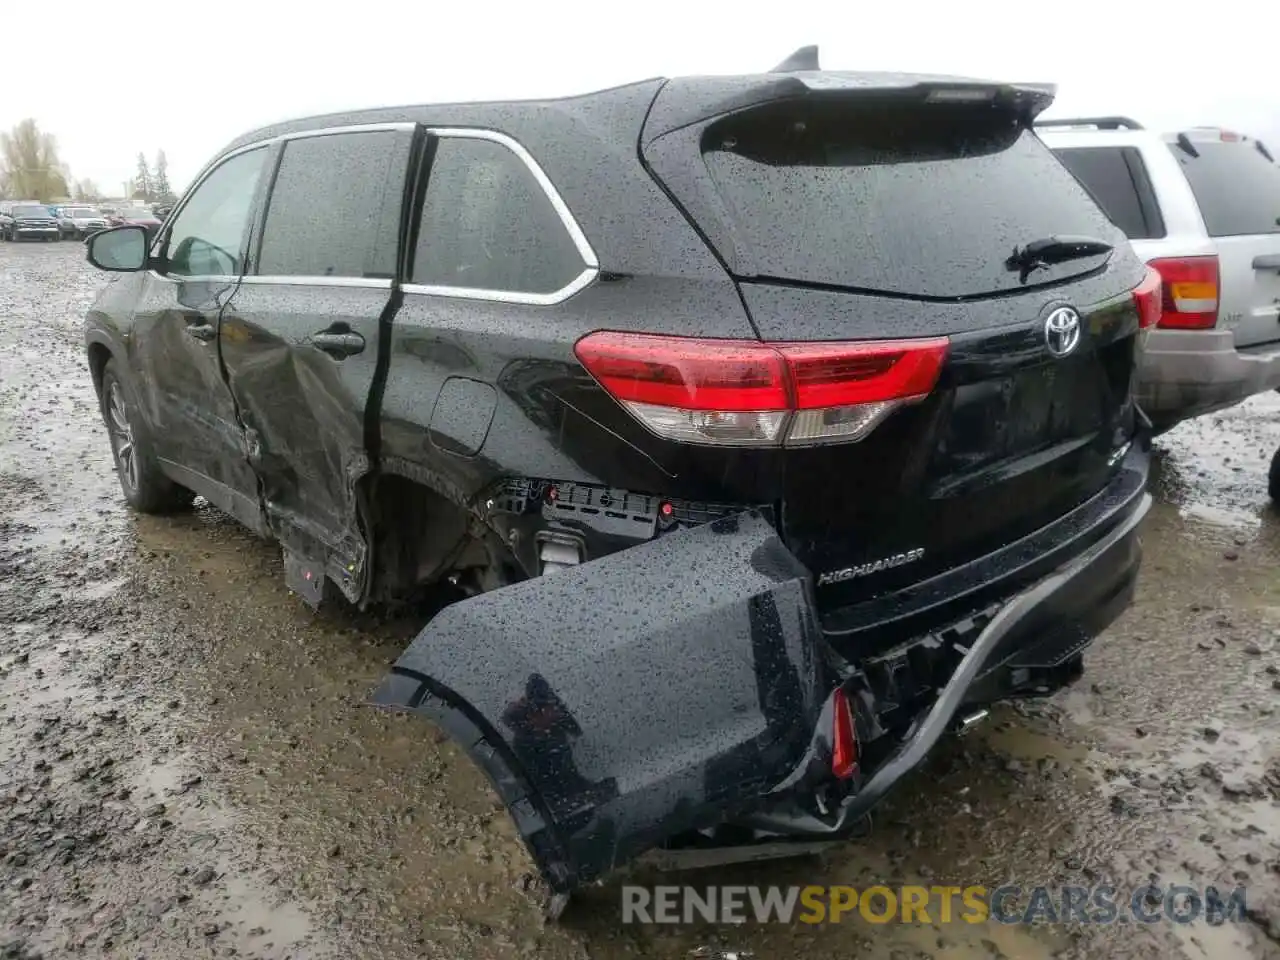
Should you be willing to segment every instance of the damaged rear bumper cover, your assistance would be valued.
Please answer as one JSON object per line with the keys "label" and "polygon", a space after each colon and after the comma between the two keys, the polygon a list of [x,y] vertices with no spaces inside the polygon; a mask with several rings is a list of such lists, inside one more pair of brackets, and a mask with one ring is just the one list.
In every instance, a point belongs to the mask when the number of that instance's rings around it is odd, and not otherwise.
{"label": "damaged rear bumper cover", "polygon": [[841,686],[860,710],[870,702],[857,694],[857,666],[833,654],[815,610],[810,572],[795,559],[763,515],[747,512],[664,537],[569,570],[453,604],[441,612],[408,647],[371,698],[377,706],[416,713],[442,726],[487,773],[551,889],[564,893],[677,838],[731,823],[771,837],[809,841],[845,837],[901,777],[920,764],[961,712],[1009,686],[991,683],[1045,636],[1068,623],[1081,641],[1069,652],[1075,654],[1129,603],[1140,558],[1137,528],[1152,503],[1145,491],[1147,452],[1133,449],[1106,494],[1114,507],[1092,527],[1063,532],[1081,548],[1054,571],[1007,597],[960,649],[954,671],[888,754],[849,781],[836,782],[830,772],[832,695]]}

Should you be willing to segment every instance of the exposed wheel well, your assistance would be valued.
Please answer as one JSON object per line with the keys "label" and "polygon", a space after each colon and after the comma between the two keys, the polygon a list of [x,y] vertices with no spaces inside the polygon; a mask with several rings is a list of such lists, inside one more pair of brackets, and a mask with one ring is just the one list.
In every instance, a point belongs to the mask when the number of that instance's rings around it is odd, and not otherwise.
{"label": "exposed wheel well", "polygon": [[112,357],[111,351],[104,345],[100,343],[94,343],[89,346],[88,351],[89,366],[96,394],[101,398],[103,371],[107,363]]}
{"label": "exposed wheel well", "polygon": [[370,599],[381,600],[403,599],[446,578],[466,593],[482,593],[522,578],[517,563],[503,542],[465,507],[420,482],[395,473],[380,473],[371,479],[368,499],[373,535],[373,575]]}
{"label": "exposed wheel well", "polygon": [[1280,507],[1280,449],[1277,449],[1273,457],[1269,470],[1269,495]]}

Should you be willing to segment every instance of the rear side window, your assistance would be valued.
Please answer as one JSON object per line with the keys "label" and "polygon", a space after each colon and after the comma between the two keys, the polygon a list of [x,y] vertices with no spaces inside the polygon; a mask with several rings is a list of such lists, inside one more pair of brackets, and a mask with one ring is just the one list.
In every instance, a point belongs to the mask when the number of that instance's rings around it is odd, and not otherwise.
{"label": "rear side window", "polygon": [[1091,194],[1106,215],[1131,239],[1157,239],[1165,236],[1164,225],[1154,201],[1154,196],[1140,152],[1132,147],[1081,147],[1059,149],[1054,152],[1067,168]]}
{"label": "rear side window", "polygon": [[1193,156],[1176,144],[1170,145],[1192,188],[1210,236],[1216,237],[1280,233],[1280,168],[1257,150],[1254,141],[1195,141],[1192,145],[1199,156]]}
{"label": "rear side window", "polygon": [[[1058,234],[1083,235],[1117,243],[1117,232],[1083,189],[1033,133],[990,105],[923,104],[867,97],[854,104],[847,99],[779,102],[733,115],[709,127],[702,140],[703,156],[731,221],[735,260],[743,274],[913,296],[944,297],[980,295],[1020,289],[1019,273],[1004,266],[1014,247]],[[1037,281],[1059,280],[1099,266],[1095,257],[1039,272]]]}
{"label": "rear side window", "polygon": [[258,275],[357,278],[392,278],[395,272],[398,229],[409,150],[409,137],[394,131],[331,134],[290,140],[285,144],[267,209],[257,271]]}
{"label": "rear side window", "polygon": [[525,161],[503,143],[481,138],[446,136],[438,141],[431,166],[412,271],[412,283],[431,286],[532,295],[549,295],[562,290],[582,274],[586,265],[555,206]]}

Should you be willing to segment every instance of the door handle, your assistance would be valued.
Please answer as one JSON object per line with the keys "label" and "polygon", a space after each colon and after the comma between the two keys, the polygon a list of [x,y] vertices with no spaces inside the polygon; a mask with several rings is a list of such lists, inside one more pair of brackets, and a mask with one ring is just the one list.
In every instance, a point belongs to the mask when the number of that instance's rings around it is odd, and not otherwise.
{"label": "door handle", "polygon": [[184,331],[190,336],[202,342],[209,342],[215,339],[217,335],[216,328],[210,323],[189,321]]}
{"label": "door handle", "polygon": [[1255,257],[1252,262],[1254,271],[1273,270],[1280,272],[1280,255],[1274,254],[1268,255],[1260,255]]}
{"label": "door handle", "polygon": [[347,330],[341,331],[330,329],[315,334],[311,337],[309,342],[318,349],[336,359],[340,360],[359,353],[365,349],[365,340],[360,334]]}

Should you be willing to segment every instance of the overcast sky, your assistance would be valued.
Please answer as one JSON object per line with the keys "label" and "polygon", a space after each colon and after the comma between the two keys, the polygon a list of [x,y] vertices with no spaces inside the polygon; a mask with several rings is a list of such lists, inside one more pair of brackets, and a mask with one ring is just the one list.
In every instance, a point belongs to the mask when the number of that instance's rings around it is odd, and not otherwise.
{"label": "overcast sky", "polygon": [[[20,40],[28,68],[0,84],[0,129],[31,116],[56,137],[75,178],[91,177],[103,191],[117,192],[135,169],[137,151],[166,150],[173,186],[180,189],[226,142],[250,128],[279,119],[355,106],[570,94],[659,75],[750,72],[768,69],[800,45],[817,42],[827,69],[915,70],[1059,84],[1059,99],[1048,115],[1122,113],[1160,130],[1203,124],[1230,126],[1280,146],[1280,92],[1276,30],[1262,29],[1267,0],[1226,0],[1182,8],[1118,0],[1059,3],[906,0],[881,4],[792,0],[764,4],[653,0],[627,4],[483,1],[423,3],[363,0],[340,4],[270,0],[220,0],[211,4],[161,4],[148,16],[102,0],[61,0],[52,29],[48,3],[9,3],[2,33]],[[46,72],[31,68],[37,55],[50,65]]]}

